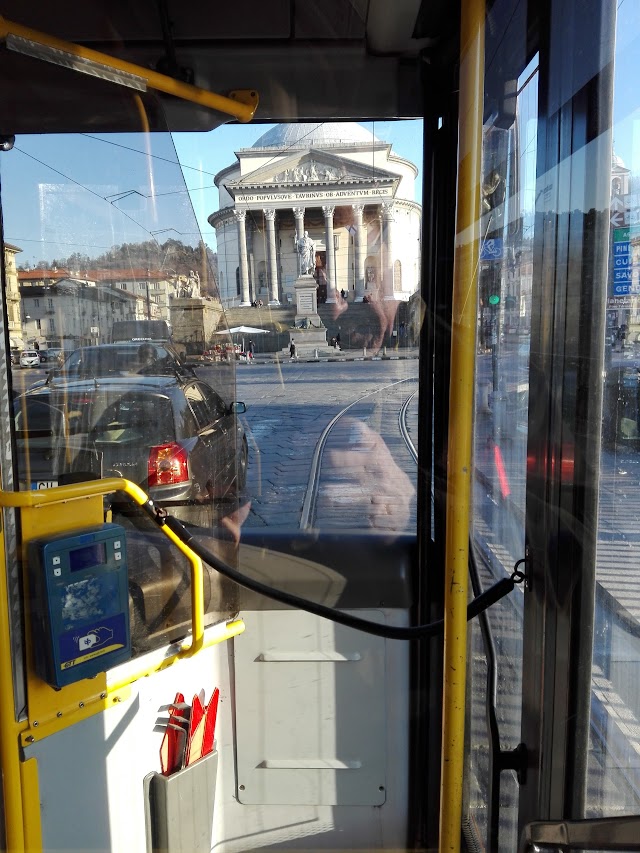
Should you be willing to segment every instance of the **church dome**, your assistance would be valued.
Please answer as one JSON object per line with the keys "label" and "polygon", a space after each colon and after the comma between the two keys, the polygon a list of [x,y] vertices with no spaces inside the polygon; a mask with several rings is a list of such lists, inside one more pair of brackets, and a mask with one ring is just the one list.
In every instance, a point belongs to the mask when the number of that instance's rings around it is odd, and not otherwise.
{"label": "church dome", "polygon": [[273,147],[278,148],[301,147],[314,147],[319,148],[343,144],[372,144],[381,141],[360,124],[353,122],[326,122],[324,123],[302,123],[277,125],[265,133],[253,144],[253,148]]}
{"label": "church dome", "polygon": [[612,168],[616,168],[626,170],[626,167],[622,158],[618,155],[612,150]]}

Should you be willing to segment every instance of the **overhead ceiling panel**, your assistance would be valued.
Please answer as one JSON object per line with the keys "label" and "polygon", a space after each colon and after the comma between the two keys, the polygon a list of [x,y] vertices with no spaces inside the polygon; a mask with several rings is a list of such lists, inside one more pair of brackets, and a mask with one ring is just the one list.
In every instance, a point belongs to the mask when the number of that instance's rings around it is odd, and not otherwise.
{"label": "overhead ceiling panel", "polygon": [[[198,86],[224,95],[235,89],[257,90],[260,98],[256,121],[287,121],[335,118],[391,118],[422,114],[418,53],[427,43],[412,37],[420,5],[418,0],[284,0],[237,0],[226,4],[197,2],[188,0],[139,0],[135,3],[107,0],[33,0],[29,3],[7,0],[1,10],[7,19],[154,70],[167,60],[167,45],[163,39],[162,14],[164,8],[172,36],[169,53],[175,55],[177,77],[184,68]],[[140,111],[129,89],[10,52],[0,46],[0,133],[139,130],[141,126]],[[207,130],[230,118],[173,97],[151,93],[143,98],[151,129]],[[42,127],[42,115],[47,115],[47,128]]]}

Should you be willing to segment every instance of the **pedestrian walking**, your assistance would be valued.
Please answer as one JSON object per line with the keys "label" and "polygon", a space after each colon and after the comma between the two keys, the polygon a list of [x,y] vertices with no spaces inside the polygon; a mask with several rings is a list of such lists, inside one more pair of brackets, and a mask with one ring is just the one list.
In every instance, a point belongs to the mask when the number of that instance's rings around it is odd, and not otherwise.
{"label": "pedestrian walking", "polygon": [[250,363],[252,363],[254,358],[254,342],[250,339],[248,346],[248,358]]}
{"label": "pedestrian walking", "polygon": [[296,345],[295,343],[292,339],[289,347],[290,355],[290,360],[292,360],[296,358],[297,357],[296,352]]}

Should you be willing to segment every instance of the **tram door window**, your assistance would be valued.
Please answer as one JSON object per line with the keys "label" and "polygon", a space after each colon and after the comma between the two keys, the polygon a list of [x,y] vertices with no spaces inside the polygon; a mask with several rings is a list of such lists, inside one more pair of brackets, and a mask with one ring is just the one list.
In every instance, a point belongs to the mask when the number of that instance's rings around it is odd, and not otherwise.
{"label": "tram door window", "polygon": [[[524,4],[509,3],[499,19],[499,32],[486,33],[485,111],[482,139],[482,177],[477,315],[476,388],[474,428],[474,474],[472,500],[472,546],[479,590],[510,573],[515,563],[524,556],[526,463],[529,408],[529,368],[538,109],[538,58],[526,56]],[[497,782],[492,770],[491,748],[513,749],[520,741],[522,672],[523,598],[520,588],[487,613],[489,635],[484,635],[478,620],[470,622],[470,663],[468,687],[468,729],[469,743],[466,826],[482,849],[516,850],[518,786],[513,772],[500,774],[499,817],[492,798]],[[492,745],[487,703],[491,701],[495,676],[495,714],[499,743]],[[499,819],[499,849],[495,839]]]}
{"label": "tram door window", "polygon": [[640,96],[631,81],[640,69],[640,11],[637,4],[617,4],[613,77],[613,109],[608,280],[602,283],[610,321],[605,349],[602,430],[602,446],[599,463],[599,511],[595,587],[595,615],[590,713],[588,782],[585,809],[589,818],[640,813],[640,444],[639,434],[640,370],[640,301],[638,282],[640,255],[640,210]]}
{"label": "tram door window", "polygon": [[[227,407],[235,398],[235,371],[231,362],[212,363],[201,385],[195,386],[193,364],[180,357],[188,345],[213,331],[220,311],[214,276],[170,133],[149,134],[23,136],[2,163],[2,202],[5,237],[15,262],[18,283],[6,294],[20,320],[10,322],[10,337],[40,354],[40,364],[29,369],[15,365],[12,371],[19,489],[42,489],[97,477],[124,477],[152,491],[179,519],[211,531],[236,505],[235,475],[246,452],[243,431],[235,431]],[[137,654],[186,635],[191,625],[188,562],[123,498],[108,503],[114,519],[130,529],[129,560],[133,653]],[[206,570],[205,595],[208,622],[214,622],[236,609],[236,602],[214,572]],[[111,343],[115,327],[149,324],[175,327],[174,341],[134,339]],[[199,421],[190,389],[197,388],[225,407]],[[49,350],[62,353],[65,361],[46,357]]]}

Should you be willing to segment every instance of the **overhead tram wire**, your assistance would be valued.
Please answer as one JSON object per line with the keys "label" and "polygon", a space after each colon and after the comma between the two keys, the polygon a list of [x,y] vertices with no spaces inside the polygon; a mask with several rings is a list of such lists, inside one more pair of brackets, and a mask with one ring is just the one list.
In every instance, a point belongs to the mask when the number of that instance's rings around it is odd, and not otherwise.
{"label": "overhead tram wire", "polygon": [[116,207],[104,197],[97,193],[89,187],[85,185],[40,159],[16,146],[14,146],[14,150],[33,160],[48,169],[59,175],[82,189],[98,198],[116,209],[119,213],[130,221],[144,232],[159,246],[160,245],[152,232],[148,231],[144,226],[124,211]]}
{"label": "overhead tram wire", "polygon": [[112,140],[103,139],[97,136],[85,133],[80,133],[79,135],[95,141],[114,146],[138,154],[165,162],[183,169],[187,169],[198,172],[201,174],[215,177],[215,173],[209,172],[200,168],[181,163],[179,160],[175,160],[156,154],[144,152],[138,149],[115,142]]}
{"label": "overhead tram wire", "polygon": [[[116,207],[114,202],[118,200],[110,201],[108,197],[101,196],[89,187],[73,178],[50,164],[43,161],[26,151],[15,145],[14,150],[31,159],[50,170],[113,207],[123,216],[130,221],[144,232],[160,247],[161,245],[152,232],[139,222],[120,208]],[[157,194],[153,196],[139,193],[141,197],[146,199],[155,198],[177,194],[189,193],[196,190],[208,189],[203,187],[200,187],[193,190],[187,189]],[[202,238],[205,236],[202,231],[180,232],[175,231],[181,236],[185,236],[188,234],[198,234]],[[80,244],[66,243],[63,245],[81,245],[88,246],[91,244]],[[98,246],[94,248],[104,248],[108,249],[112,247],[104,247]],[[81,134],[90,138],[94,138],[85,134]],[[156,155],[143,155],[145,156],[154,156]],[[57,245],[59,241],[55,241]]]}

